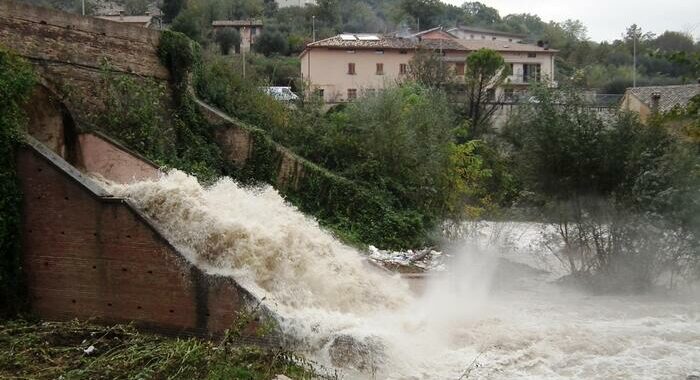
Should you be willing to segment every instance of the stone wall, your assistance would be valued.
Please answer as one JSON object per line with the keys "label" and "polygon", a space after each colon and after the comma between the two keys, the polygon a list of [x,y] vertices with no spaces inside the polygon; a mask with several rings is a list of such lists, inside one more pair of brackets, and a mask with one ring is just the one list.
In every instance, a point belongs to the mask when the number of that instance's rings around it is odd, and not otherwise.
{"label": "stone wall", "polygon": [[89,173],[95,173],[107,179],[115,182],[124,184],[147,179],[157,179],[160,172],[158,168],[155,164],[148,161],[128,149],[100,134],[92,133],[82,133],[78,137],[77,151],[78,150],[76,165],[83,171]]}
{"label": "stone wall", "polygon": [[27,277],[32,311],[47,320],[94,319],[100,322],[133,322],[138,326],[168,333],[218,334],[229,328],[242,306],[254,302],[254,298],[229,278],[206,275],[186,260],[159,232],[148,219],[125,200],[111,197],[57,155],[34,139],[28,138],[30,142],[20,150],[17,160],[24,195],[22,228],[23,268]]}
{"label": "stone wall", "polygon": [[41,77],[42,83],[52,92],[60,96],[62,101],[76,117],[79,126],[86,124],[85,116],[94,112],[100,98],[105,93],[100,85],[101,69],[106,68],[112,71],[165,81],[169,76],[167,69],[160,64],[157,54],[157,49],[160,32],[153,30],[106,20],[82,16],[46,8],[33,6],[6,0],[0,0],[0,45],[8,48],[31,61]]}

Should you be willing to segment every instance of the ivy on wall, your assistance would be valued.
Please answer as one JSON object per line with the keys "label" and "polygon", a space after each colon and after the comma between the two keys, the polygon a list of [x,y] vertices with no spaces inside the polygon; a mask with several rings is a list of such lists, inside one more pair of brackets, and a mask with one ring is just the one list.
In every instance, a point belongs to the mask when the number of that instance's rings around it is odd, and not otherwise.
{"label": "ivy on wall", "polygon": [[36,77],[30,65],[23,59],[0,47],[0,317],[16,313],[22,307],[24,294],[20,263],[20,218],[21,194],[16,171],[15,156],[15,150],[18,143],[22,139],[23,130],[26,126],[26,116],[22,109],[22,105],[28,98],[36,82]]}

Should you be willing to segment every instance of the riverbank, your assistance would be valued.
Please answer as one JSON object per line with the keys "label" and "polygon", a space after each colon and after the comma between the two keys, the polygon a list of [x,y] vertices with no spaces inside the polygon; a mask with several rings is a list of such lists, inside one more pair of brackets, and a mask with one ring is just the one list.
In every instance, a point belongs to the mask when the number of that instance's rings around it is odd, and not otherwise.
{"label": "riverbank", "polygon": [[17,319],[0,321],[0,379],[219,379],[269,380],[284,375],[294,379],[310,379],[319,377],[308,361],[280,348],[265,348],[237,344],[235,339],[204,340],[197,338],[174,338],[140,332],[128,325],[101,326],[84,322],[46,322]]}

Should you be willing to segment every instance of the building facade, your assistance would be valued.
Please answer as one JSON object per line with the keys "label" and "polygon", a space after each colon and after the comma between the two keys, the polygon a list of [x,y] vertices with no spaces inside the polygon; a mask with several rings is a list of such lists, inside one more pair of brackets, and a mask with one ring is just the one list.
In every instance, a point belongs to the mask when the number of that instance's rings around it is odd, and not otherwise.
{"label": "building facade", "polygon": [[506,80],[507,86],[493,90],[494,98],[507,98],[524,91],[533,83],[544,81],[554,84],[554,51],[542,46],[498,40],[476,39],[463,40],[451,33],[438,28],[403,37],[363,34],[343,34],[309,44],[301,54],[301,76],[309,92],[322,97],[325,102],[330,103],[350,101],[364,94],[376,91],[404,80],[408,76],[409,63],[418,49],[426,49],[440,52],[444,62],[452,68],[456,80],[462,79],[466,69],[465,59],[469,53],[484,48],[492,49],[501,53],[512,73]]}
{"label": "building facade", "polygon": [[220,30],[229,29],[234,29],[239,32],[241,39],[240,45],[236,50],[236,52],[250,52],[253,44],[254,44],[257,37],[261,33],[263,26],[262,20],[216,20],[212,22],[212,27],[215,33]]}

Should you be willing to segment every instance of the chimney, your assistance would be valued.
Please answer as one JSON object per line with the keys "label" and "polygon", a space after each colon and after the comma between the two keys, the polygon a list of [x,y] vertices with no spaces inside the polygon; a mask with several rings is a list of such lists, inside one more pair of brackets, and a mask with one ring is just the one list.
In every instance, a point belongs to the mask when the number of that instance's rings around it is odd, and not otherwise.
{"label": "chimney", "polygon": [[661,96],[662,95],[658,92],[653,92],[651,95],[651,110],[652,114],[658,114],[659,110],[659,104]]}
{"label": "chimney", "polygon": [[120,10],[119,13],[120,20],[123,20],[124,18],[124,10]]}
{"label": "chimney", "polygon": [[538,40],[537,42],[537,46],[540,47],[544,47],[544,41],[542,40]]}

